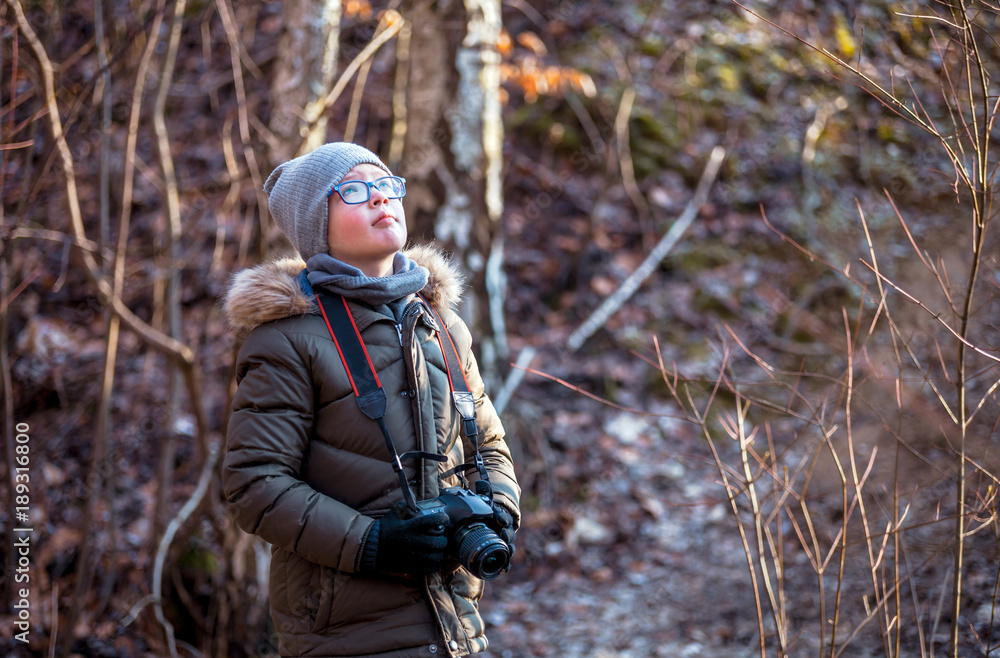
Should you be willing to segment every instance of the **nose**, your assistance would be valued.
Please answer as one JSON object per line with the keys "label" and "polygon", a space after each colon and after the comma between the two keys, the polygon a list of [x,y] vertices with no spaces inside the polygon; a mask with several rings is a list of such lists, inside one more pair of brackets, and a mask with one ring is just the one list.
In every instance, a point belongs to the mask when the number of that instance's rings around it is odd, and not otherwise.
{"label": "nose", "polygon": [[387,204],[390,198],[374,186],[369,186],[370,196],[369,200],[372,205],[375,206],[382,204]]}

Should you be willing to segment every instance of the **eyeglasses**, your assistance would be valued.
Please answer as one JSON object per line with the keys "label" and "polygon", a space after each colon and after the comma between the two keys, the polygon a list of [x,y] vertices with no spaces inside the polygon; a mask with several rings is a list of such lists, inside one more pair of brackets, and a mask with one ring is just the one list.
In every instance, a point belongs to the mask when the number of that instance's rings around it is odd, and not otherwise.
{"label": "eyeglasses", "polygon": [[405,194],[405,179],[395,176],[388,176],[379,178],[372,182],[356,180],[342,182],[332,188],[328,194],[328,198],[336,191],[345,203],[354,205],[367,202],[370,198],[372,188],[376,189],[382,194],[390,199],[402,198]]}

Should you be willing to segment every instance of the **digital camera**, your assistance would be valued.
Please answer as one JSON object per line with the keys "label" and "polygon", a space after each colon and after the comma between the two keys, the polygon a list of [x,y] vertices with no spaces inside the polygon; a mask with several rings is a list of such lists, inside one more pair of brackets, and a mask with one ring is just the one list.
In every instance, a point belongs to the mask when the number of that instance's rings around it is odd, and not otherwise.
{"label": "digital camera", "polygon": [[509,567],[511,556],[510,547],[486,524],[493,521],[494,516],[492,508],[484,497],[468,490],[456,487],[443,488],[438,497],[417,502],[417,512],[411,512],[411,518],[444,511],[450,520],[445,530],[449,540],[449,550],[454,558],[471,573],[477,577],[486,580],[494,579]]}

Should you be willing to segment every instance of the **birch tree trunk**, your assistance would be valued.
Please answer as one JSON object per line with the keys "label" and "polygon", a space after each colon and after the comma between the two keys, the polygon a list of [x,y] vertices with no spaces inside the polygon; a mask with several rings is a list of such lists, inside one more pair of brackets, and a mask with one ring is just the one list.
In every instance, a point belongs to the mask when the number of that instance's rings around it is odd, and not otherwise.
{"label": "birch tree trunk", "polygon": [[283,4],[283,27],[271,80],[271,106],[269,125],[275,139],[271,145],[270,164],[276,165],[297,155],[301,144],[303,152],[310,151],[325,141],[327,122],[325,117],[319,119],[310,131],[306,118],[331,86],[337,71],[341,14],[341,0],[286,0]]}
{"label": "birch tree trunk", "polygon": [[401,161],[389,163],[408,179],[407,212],[413,240],[435,239],[453,254],[472,284],[461,313],[475,335],[480,351],[479,360],[489,386],[500,378],[499,367],[508,357],[504,319],[503,237],[500,222],[503,206],[501,187],[503,133],[501,120],[499,54],[496,47],[501,27],[501,0],[432,1],[416,0],[404,15],[411,25],[406,137]]}

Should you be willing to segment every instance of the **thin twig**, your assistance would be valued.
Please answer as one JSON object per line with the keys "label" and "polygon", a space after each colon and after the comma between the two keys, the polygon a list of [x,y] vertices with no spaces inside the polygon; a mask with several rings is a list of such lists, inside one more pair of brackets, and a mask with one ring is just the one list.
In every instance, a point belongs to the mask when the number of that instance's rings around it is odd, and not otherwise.
{"label": "thin twig", "polygon": [[[39,62],[43,78],[45,102],[48,106],[52,132],[63,167],[70,220],[77,240],[81,242],[87,242],[78,195],[72,155],[64,134],[56,101],[53,66],[42,44],[30,24],[18,0],[4,0],[14,9],[19,26]],[[160,332],[154,330],[136,315],[112,289],[90,251],[82,250],[86,275],[95,286],[102,302],[110,306],[126,325],[149,345],[190,367],[195,364],[194,353],[188,346]]]}
{"label": "thin twig", "polygon": [[[169,24],[167,41],[153,111],[153,121],[158,155],[165,185],[166,239],[160,250],[161,274],[157,281],[158,301],[162,300],[167,332],[176,338],[181,337],[180,288],[180,246],[182,231],[177,180],[166,120],[166,104],[176,62],[186,5],[186,0],[175,0],[173,13]],[[166,371],[165,403],[166,407],[165,434],[160,442],[156,467],[159,484],[156,494],[153,519],[154,537],[164,525],[172,493],[169,484],[173,481],[178,439],[174,428],[181,413],[183,381],[174,363],[168,363]],[[198,457],[205,458],[207,436],[199,433]]]}
{"label": "thin twig", "polygon": [[626,58],[613,39],[603,36],[600,40],[601,47],[609,56],[613,63],[623,90],[614,122],[614,128],[620,174],[625,191],[636,210],[644,238],[651,233],[649,226],[650,206],[640,191],[635,177],[634,164],[631,154],[631,144],[629,126],[637,93],[635,83]]}
{"label": "thin twig", "polygon": [[656,268],[662,260],[673,248],[696,218],[710,191],[726,154],[726,150],[721,146],[715,146],[712,151],[694,195],[683,212],[644,260],[622,283],[617,290],[600,305],[567,339],[567,347],[572,351],[577,351],[595,331],[604,325],[620,306],[631,297],[645,280]]}
{"label": "thin twig", "polygon": [[395,169],[402,159],[408,129],[408,111],[407,96],[410,72],[410,46],[412,35],[412,24],[407,20],[402,26],[399,33],[396,46],[396,64],[392,98],[393,119],[388,159],[389,167]]}
{"label": "thin twig", "polygon": [[643,416],[664,417],[664,414],[658,414],[620,405],[585,390],[553,375],[537,370],[526,367],[521,369],[528,373],[540,376],[560,384],[571,390],[612,408]]}
{"label": "thin twig", "polygon": [[[729,0],[734,4],[753,16],[795,40],[811,50],[825,57],[838,66],[856,75],[870,87],[866,90],[887,107],[898,109],[906,118],[923,129],[929,134],[938,139],[953,162],[960,162],[960,156],[954,150],[948,140],[947,136],[941,134],[929,124],[912,108],[908,106],[891,89],[887,89],[862,71],[835,55],[825,48],[821,48],[749,8],[737,0]],[[962,183],[971,186],[972,182],[966,175],[962,175]]]}
{"label": "thin twig", "polygon": [[241,43],[232,8],[227,0],[215,0],[230,46],[230,58],[237,98],[237,105],[241,140],[243,145],[243,153],[249,169],[256,196],[261,235],[260,246],[262,257],[266,257],[270,224],[267,209],[267,201],[263,188],[264,179],[253,148],[246,91],[242,74]]}
{"label": "thin twig", "polygon": [[890,279],[870,266],[867,262],[862,261],[863,264],[871,269],[878,277],[882,279],[898,292],[902,294],[909,301],[917,305],[924,310],[935,320],[957,339],[958,343],[995,362],[1000,363],[1000,357],[982,349],[971,343],[960,331],[953,328],[942,318],[940,314],[933,311],[922,302]]}
{"label": "thin twig", "polygon": [[[320,118],[337,100],[350,80],[358,70],[362,64],[375,54],[380,48],[400,31],[404,23],[402,16],[396,10],[387,10],[384,15],[379,26],[379,30],[373,38],[345,69],[333,87],[320,102],[315,104],[315,109],[305,117],[305,124],[307,134],[312,132]],[[305,140],[297,151],[298,153],[305,144]]]}
{"label": "thin twig", "polygon": [[723,355],[713,391],[704,409],[700,410],[693,399],[689,388],[685,387],[686,400],[679,397],[675,400],[683,408],[689,408],[695,422],[700,428],[709,448],[722,481],[740,538],[751,581],[754,599],[761,658],[766,657],[766,640],[764,622],[764,612],[762,607],[757,572],[753,559],[753,553],[740,514],[737,498],[742,488],[731,483],[729,469],[725,464],[716,446],[716,440],[709,429],[708,419],[715,396],[725,380],[725,371],[728,366],[728,349]]}
{"label": "thin twig", "polygon": [[208,447],[208,452],[194,492],[171,521],[167,527],[159,543],[154,562],[151,598],[157,620],[164,628],[170,654],[173,658],[177,657],[176,642],[172,625],[163,614],[162,584],[163,572],[168,550],[177,532],[201,503],[213,478],[216,465],[222,451],[217,441],[212,441]]}
{"label": "thin twig", "polygon": [[348,120],[344,130],[344,134],[343,141],[352,143],[355,139],[355,133],[357,126],[366,83],[370,72],[373,60],[368,58],[360,67],[352,96],[350,109],[348,115]]}
{"label": "thin twig", "polygon": [[[777,635],[779,656],[783,656],[787,649],[787,630],[786,621],[782,616],[775,588],[771,581],[770,570],[764,547],[764,533],[761,521],[761,509],[756,490],[756,480],[751,471],[748,458],[756,429],[748,437],[746,430],[748,405],[738,391],[735,391],[736,418],[733,420],[735,437],[739,443],[740,459],[743,470],[742,475],[747,497],[750,502],[755,534],[757,558],[765,591],[768,597],[769,608],[775,625],[775,631]],[[780,571],[776,563],[775,569]]]}
{"label": "thin twig", "polygon": [[535,348],[531,346],[527,346],[521,350],[516,362],[514,364],[503,385],[492,401],[496,410],[497,414],[502,414],[513,394],[523,379],[524,375],[528,370],[536,354]]}
{"label": "thin twig", "polygon": [[[139,64],[136,83],[133,88],[132,107],[133,116],[130,122],[126,148],[125,186],[111,293],[113,297],[120,298],[124,287],[126,252],[132,202],[132,182],[134,174],[135,147],[138,137],[139,110],[145,85],[145,76],[158,42],[159,27],[162,22],[164,4],[161,0],[154,14],[150,35]],[[99,475],[100,465],[108,453],[107,437],[121,319],[117,313],[107,313],[101,393],[89,471],[94,483],[84,509],[83,527],[91,527],[96,516],[101,494],[107,483]],[[64,637],[62,649],[65,654],[76,635],[73,630],[80,615],[85,596],[91,585],[96,533],[85,533],[81,543],[77,579],[67,623],[69,630]],[[78,203],[74,191],[69,198],[71,206]],[[83,237],[82,223],[77,233],[78,240]],[[106,280],[107,275],[102,268],[100,276]],[[50,113],[58,117],[58,113],[54,108]],[[111,88],[104,90],[107,95],[111,94]]]}

